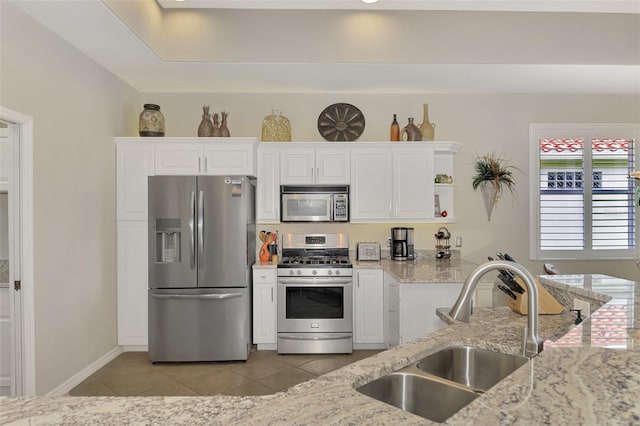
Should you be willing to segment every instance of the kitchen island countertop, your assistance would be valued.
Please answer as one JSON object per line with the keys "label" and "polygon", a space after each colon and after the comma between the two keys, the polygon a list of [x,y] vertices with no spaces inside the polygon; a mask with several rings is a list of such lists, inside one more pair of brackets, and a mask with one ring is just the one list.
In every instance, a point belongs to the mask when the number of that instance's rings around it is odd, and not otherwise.
{"label": "kitchen island countertop", "polygon": [[[273,395],[245,397],[66,397],[0,398],[0,423],[13,424],[208,424],[436,424],[360,394],[354,388],[452,344],[471,344],[508,353],[518,353],[526,318],[504,307],[475,309],[469,323],[458,322],[413,342],[380,353]],[[639,424],[640,412],[637,396],[640,392],[640,360],[639,347],[640,287],[637,283],[602,275],[573,275],[569,276],[542,276],[540,282],[556,291],[586,295],[599,291],[614,297],[578,326],[573,325],[574,314],[570,311],[556,316],[540,316],[540,329],[546,345],[543,352],[447,420],[449,425],[476,424]]]}

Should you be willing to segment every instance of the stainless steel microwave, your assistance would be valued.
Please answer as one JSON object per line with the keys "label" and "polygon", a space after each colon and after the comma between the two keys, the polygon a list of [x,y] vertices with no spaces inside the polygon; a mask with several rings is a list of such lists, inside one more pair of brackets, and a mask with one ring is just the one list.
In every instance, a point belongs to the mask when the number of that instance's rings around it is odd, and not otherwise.
{"label": "stainless steel microwave", "polygon": [[281,217],[281,222],[349,222],[349,186],[322,186],[318,185],[306,186],[294,186],[284,185],[280,187]]}

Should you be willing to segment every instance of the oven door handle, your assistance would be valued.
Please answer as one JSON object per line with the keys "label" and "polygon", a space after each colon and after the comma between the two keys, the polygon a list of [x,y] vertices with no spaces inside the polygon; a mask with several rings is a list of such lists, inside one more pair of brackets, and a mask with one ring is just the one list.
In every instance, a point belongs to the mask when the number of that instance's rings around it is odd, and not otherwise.
{"label": "oven door handle", "polygon": [[311,333],[305,333],[301,336],[300,333],[286,334],[288,333],[278,333],[278,338],[285,340],[292,340],[307,341],[312,340],[316,341],[337,340],[352,339],[352,333],[335,333],[325,334],[319,333],[315,334]]}
{"label": "oven door handle", "polygon": [[286,285],[289,284],[293,284],[305,286],[312,286],[333,285],[331,284],[339,285],[352,284],[352,278],[335,278],[313,277],[294,278],[290,278],[278,277],[278,283]]}

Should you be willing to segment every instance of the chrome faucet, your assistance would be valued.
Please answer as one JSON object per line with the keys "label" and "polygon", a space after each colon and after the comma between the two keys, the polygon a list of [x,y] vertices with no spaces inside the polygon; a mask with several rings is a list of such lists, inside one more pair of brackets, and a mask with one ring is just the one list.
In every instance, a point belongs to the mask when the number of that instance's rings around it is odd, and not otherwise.
{"label": "chrome faucet", "polygon": [[488,272],[492,270],[507,270],[521,277],[526,287],[528,306],[528,325],[524,345],[524,352],[525,356],[532,357],[543,351],[543,342],[539,335],[538,312],[538,290],[534,277],[524,267],[519,264],[514,262],[497,260],[484,263],[472,271],[465,281],[460,294],[455,304],[451,310],[450,315],[453,319],[465,322],[469,322],[469,318],[471,313],[471,297],[481,277]]}

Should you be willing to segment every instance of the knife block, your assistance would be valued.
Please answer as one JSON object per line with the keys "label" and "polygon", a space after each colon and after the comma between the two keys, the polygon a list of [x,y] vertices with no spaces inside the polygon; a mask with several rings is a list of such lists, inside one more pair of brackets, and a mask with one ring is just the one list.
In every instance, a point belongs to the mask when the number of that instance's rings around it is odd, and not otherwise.
{"label": "knife block", "polygon": [[[539,314],[544,314],[548,315],[559,314],[564,311],[564,307],[541,285],[537,279],[535,280],[538,290],[538,298]],[[516,282],[526,291],[523,294],[515,293],[516,297],[516,301],[510,298],[508,302],[509,306],[513,311],[524,315],[528,315],[528,298],[525,284],[519,277],[515,277]]]}

